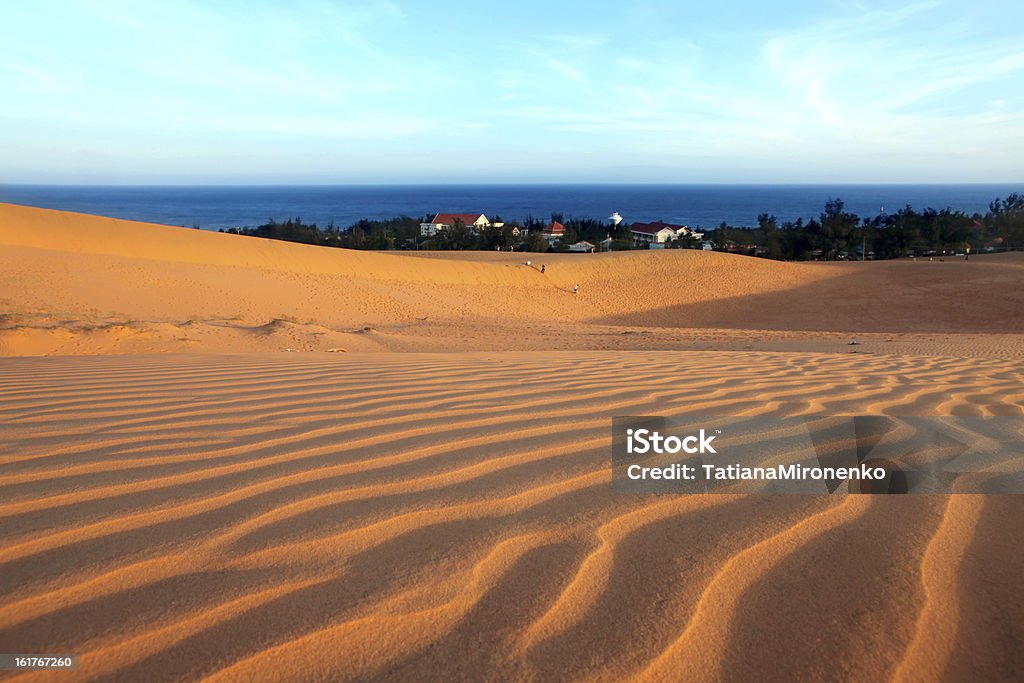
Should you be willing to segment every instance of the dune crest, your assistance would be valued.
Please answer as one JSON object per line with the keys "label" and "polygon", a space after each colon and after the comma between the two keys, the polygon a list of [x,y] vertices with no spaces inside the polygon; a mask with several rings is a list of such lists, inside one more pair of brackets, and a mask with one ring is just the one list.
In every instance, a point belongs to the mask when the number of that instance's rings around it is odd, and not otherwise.
{"label": "dune crest", "polygon": [[966,335],[982,333],[1010,336],[1024,333],[1024,291],[1015,285],[1024,270],[1024,254],[979,258],[967,263],[785,263],[711,252],[676,250],[597,254],[415,253],[351,251],[0,204],[0,286],[5,310],[0,318],[0,355],[52,355],[205,351],[439,351],[449,349],[668,349],[701,348],[838,350],[841,335],[870,335],[879,345],[904,342],[931,347],[930,353],[985,355]]}

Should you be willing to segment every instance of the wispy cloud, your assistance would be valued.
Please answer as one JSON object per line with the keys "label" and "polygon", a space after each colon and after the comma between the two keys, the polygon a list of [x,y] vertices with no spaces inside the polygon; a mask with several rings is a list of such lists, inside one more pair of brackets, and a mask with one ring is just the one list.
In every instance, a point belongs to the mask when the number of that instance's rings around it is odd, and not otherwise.
{"label": "wispy cloud", "polygon": [[[689,50],[673,46],[659,49],[644,43],[644,53],[620,53],[614,61],[622,80],[613,82],[576,107],[530,106],[502,113],[561,133],[630,136],[634,144],[649,145],[650,149],[711,147],[728,154],[744,148],[752,155],[791,155],[796,147],[812,149],[831,139],[833,155],[853,144],[857,155],[936,148],[936,135],[945,138],[944,149],[957,139],[961,147],[979,146],[1019,125],[1019,118],[1005,113],[1006,105],[987,105],[994,111],[973,111],[951,122],[947,107],[930,102],[938,96],[953,97],[960,91],[1010,76],[1019,77],[1024,65],[1024,54],[1011,39],[993,40],[980,46],[955,28],[940,28],[929,35],[941,47],[938,57],[935,45],[907,39],[908,26],[938,10],[938,2],[921,2],[883,11],[864,9],[789,28],[751,33],[751,48],[743,57],[733,57],[731,78],[723,78],[711,62],[720,55],[707,56],[696,46]],[[997,130],[977,130],[983,119]]]}
{"label": "wispy cloud", "polygon": [[516,56],[519,60],[526,59],[550,72],[579,84],[585,84],[588,80],[582,67],[570,62],[568,57],[563,56],[564,50],[557,50],[542,48],[527,44],[517,42],[509,46],[508,52]]}
{"label": "wispy cloud", "polygon": [[542,13],[530,4],[488,6],[381,0],[300,0],[285,4],[259,0],[128,2],[124,0],[42,0],[0,5],[0,90],[6,94],[0,124],[0,173],[39,162],[9,150],[45,150],[56,166],[72,163],[61,150],[72,143],[109,152],[94,158],[168,158],[185,148],[223,157],[225,174],[234,159],[287,153],[289,143],[353,165],[408,167],[440,159],[477,181],[490,171],[477,162],[486,157],[497,167],[540,165],[557,150],[560,168],[584,168],[595,159],[629,159],[632,165],[685,169],[696,163],[763,169],[769,180],[784,180],[786,169],[817,169],[813,177],[858,178],[895,167],[905,180],[952,161],[973,179],[1014,174],[1024,150],[1024,52],[1016,28],[1024,18],[1024,4],[999,2],[813,3],[782,0],[769,6],[753,0],[727,7],[656,0],[633,3],[549,4]]}

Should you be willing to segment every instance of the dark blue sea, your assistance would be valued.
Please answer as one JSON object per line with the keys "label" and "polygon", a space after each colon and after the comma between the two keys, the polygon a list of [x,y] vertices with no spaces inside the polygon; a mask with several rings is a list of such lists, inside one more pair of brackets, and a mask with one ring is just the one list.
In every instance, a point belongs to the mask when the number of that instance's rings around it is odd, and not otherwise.
{"label": "dark blue sea", "polygon": [[304,222],[345,227],[363,218],[376,219],[404,215],[418,217],[439,212],[480,212],[507,220],[533,218],[548,219],[554,212],[569,217],[604,218],[617,210],[627,222],[660,220],[708,229],[724,221],[734,226],[756,226],[758,214],[768,212],[785,221],[817,216],[828,198],[842,198],[848,210],[862,216],[875,216],[882,210],[892,213],[908,204],[919,210],[931,207],[984,213],[993,199],[1024,191],[1022,184],[904,185],[533,185],[273,186],[175,186],[171,187],[0,185],[0,202],[12,203],[173,225],[214,229],[258,225],[274,219],[301,217]]}

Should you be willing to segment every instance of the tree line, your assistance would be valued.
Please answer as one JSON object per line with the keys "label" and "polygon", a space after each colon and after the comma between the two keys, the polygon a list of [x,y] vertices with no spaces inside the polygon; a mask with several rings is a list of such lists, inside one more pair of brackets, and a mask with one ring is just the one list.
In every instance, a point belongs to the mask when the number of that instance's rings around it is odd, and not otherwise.
{"label": "tree line", "polygon": [[831,260],[872,258],[881,259],[963,252],[970,246],[974,252],[1024,249],[1024,195],[1013,194],[1005,199],[997,199],[990,204],[988,213],[968,215],[962,211],[926,209],[919,212],[908,205],[894,213],[862,218],[847,211],[841,199],[829,199],[818,218],[781,223],[772,214],[760,214],[757,228],[733,227],[724,223],[705,234],[715,249],[731,251],[785,260]]}
{"label": "tree line", "polygon": [[[780,223],[775,216],[764,213],[758,216],[758,227],[736,227],[723,223],[705,233],[705,243],[714,249],[784,260],[833,260],[870,258],[881,259],[961,252],[971,245],[975,252],[1024,249],[1024,194],[1013,194],[1006,198],[993,200],[987,213],[970,215],[949,209],[917,211],[908,205],[894,213],[862,218],[846,210],[842,199],[829,199],[818,217]],[[362,220],[342,229],[332,223],[323,228],[305,223],[298,217],[280,221],[272,220],[255,228],[232,228],[224,232],[324,246],[369,250],[512,250],[537,252],[566,250],[573,243],[583,240],[615,250],[633,249],[634,245],[628,222],[614,226],[593,218],[565,218],[560,214],[553,214],[550,221],[531,217],[480,230],[458,223],[434,236],[422,237],[419,224],[430,220],[429,216],[418,218],[402,216],[381,220]],[[564,236],[552,246],[541,234],[553,220],[564,225]],[[703,248],[700,241],[690,238],[669,243],[668,248]],[[504,222],[496,215],[494,223]]]}

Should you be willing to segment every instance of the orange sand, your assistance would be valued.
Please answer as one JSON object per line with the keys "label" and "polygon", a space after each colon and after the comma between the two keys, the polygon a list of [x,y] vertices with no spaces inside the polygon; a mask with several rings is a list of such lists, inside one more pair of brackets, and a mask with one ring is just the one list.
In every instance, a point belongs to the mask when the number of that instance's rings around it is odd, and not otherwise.
{"label": "orange sand", "polygon": [[[0,386],[0,652],[79,653],[82,666],[67,680],[265,680],[621,680],[1012,680],[1024,673],[1024,558],[1015,539],[1024,519],[1024,499],[1012,496],[611,496],[609,417],[625,413],[1024,415],[1024,258],[1014,255],[942,263],[790,264],[698,252],[556,255],[356,253],[0,205],[0,356]],[[547,264],[546,276],[524,265],[526,257]]]}
{"label": "orange sand", "polygon": [[595,349],[757,349],[843,351],[852,335],[871,344],[860,351],[1024,357],[1024,253],[974,258],[971,262],[783,263],[710,252],[678,251],[595,254],[448,253],[414,254],[346,251],[0,204],[0,355],[98,354],[185,351],[421,351]]}

